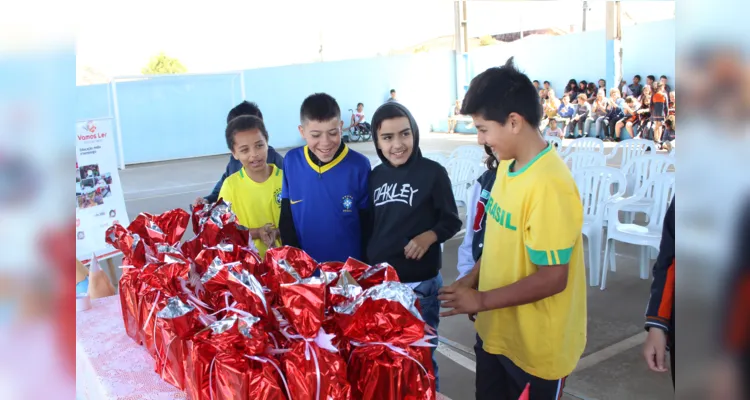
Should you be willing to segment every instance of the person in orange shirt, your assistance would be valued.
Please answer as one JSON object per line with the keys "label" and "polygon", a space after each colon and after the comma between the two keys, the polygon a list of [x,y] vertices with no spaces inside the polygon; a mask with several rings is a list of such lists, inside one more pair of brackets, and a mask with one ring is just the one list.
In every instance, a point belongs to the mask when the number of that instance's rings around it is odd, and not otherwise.
{"label": "person in orange shirt", "polygon": [[652,113],[651,118],[653,126],[654,136],[654,141],[661,149],[662,143],[662,134],[663,124],[668,108],[667,104],[668,95],[665,88],[665,84],[660,82],[658,85],[658,91],[653,95],[652,102]]}

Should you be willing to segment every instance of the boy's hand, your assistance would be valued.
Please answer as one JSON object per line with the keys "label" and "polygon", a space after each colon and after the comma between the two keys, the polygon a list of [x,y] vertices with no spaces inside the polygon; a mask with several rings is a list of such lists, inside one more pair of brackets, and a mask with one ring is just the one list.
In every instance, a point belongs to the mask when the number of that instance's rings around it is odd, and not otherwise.
{"label": "boy's hand", "polygon": [[430,246],[437,241],[437,236],[433,231],[429,230],[413,238],[405,247],[405,255],[407,259],[413,259],[420,260],[424,255]]}
{"label": "boy's hand", "polygon": [[193,203],[193,207],[197,207],[199,205],[203,204],[207,204],[208,202],[202,197],[197,197]]}
{"label": "boy's hand", "polygon": [[474,289],[461,284],[460,280],[451,285],[440,289],[438,299],[442,301],[441,307],[453,309],[442,313],[439,316],[444,317],[460,314],[469,314],[469,319],[473,315],[481,311],[483,307],[482,293]]}
{"label": "boy's hand", "polygon": [[275,241],[275,227],[271,224],[267,224],[261,228],[260,233],[261,239],[268,248],[272,247]]}
{"label": "boy's hand", "polygon": [[659,372],[666,372],[667,368],[665,367],[666,353],[666,334],[662,329],[651,327],[648,332],[647,338],[644,344],[643,354],[648,366],[652,371]]}

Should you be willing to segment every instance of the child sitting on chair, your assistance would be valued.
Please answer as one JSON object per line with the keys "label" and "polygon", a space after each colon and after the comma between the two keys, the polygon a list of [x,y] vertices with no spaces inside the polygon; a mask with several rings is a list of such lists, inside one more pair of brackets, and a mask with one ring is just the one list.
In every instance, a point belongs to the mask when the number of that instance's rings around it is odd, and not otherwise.
{"label": "child sitting on chair", "polygon": [[363,103],[358,103],[356,110],[352,116],[350,126],[343,129],[344,130],[348,130],[348,129],[356,127],[361,124],[366,124],[365,120],[364,107]]}

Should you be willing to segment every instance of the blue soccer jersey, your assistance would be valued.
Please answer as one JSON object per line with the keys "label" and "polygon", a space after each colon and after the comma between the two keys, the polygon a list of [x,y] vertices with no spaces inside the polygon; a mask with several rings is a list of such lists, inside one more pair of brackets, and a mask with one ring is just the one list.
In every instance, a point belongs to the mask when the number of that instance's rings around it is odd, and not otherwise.
{"label": "blue soccer jersey", "polygon": [[342,152],[331,162],[319,168],[309,156],[308,148],[305,146],[288,151],[284,159],[284,176],[282,190],[282,199],[288,199],[297,237],[301,248],[318,262],[335,261],[345,261],[349,256],[362,260],[362,221],[360,221],[360,212],[369,206],[368,187],[368,177],[371,169],[369,160],[363,155],[345,146]]}

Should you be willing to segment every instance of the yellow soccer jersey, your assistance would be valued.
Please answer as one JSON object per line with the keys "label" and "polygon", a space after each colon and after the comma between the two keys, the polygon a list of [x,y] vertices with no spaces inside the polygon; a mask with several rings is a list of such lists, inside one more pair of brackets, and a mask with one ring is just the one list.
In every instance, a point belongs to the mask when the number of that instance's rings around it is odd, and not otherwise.
{"label": "yellow soccer jersey", "polygon": [[[281,191],[283,179],[283,171],[274,165],[270,176],[265,182],[259,183],[254,181],[247,176],[244,168],[226,178],[220,191],[219,197],[230,203],[232,211],[236,214],[239,224],[249,228],[258,228],[270,223],[278,229],[280,216],[281,200]],[[261,257],[265,257],[267,248],[261,239],[257,239],[253,241],[259,252]],[[280,245],[278,239],[276,245]]]}
{"label": "yellow soccer jersey", "polygon": [[550,265],[569,264],[567,287],[563,292],[530,304],[478,313],[475,326],[487,352],[506,356],[527,373],[546,380],[557,380],[570,374],[574,369],[586,345],[586,283],[581,231],[583,222],[583,212],[579,192],[570,172],[553,147],[549,146],[526,166],[515,172],[509,172],[512,162],[506,161],[500,164],[495,182],[486,207],[487,220],[479,282],[479,291],[487,291],[512,284]]}

